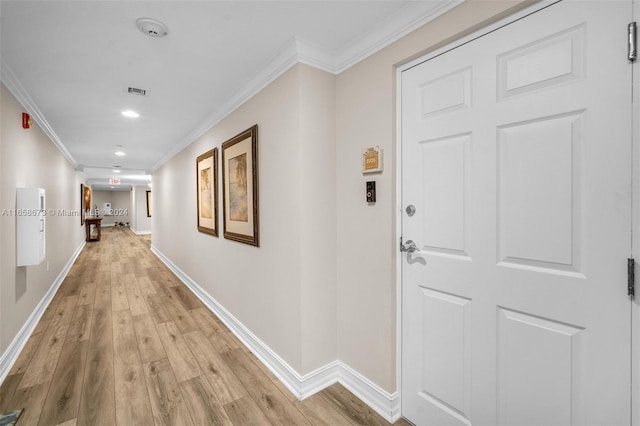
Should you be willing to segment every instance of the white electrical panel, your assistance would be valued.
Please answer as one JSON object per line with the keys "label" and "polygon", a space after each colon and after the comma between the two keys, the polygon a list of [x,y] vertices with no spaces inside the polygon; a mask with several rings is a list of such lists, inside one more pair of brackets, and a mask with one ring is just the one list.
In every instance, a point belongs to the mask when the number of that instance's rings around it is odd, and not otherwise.
{"label": "white electrical panel", "polygon": [[45,216],[46,218],[45,190],[40,188],[17,188],[16,199],[16,220],[17,266],[37,265],[44,261],[46,254],[46,239]]}

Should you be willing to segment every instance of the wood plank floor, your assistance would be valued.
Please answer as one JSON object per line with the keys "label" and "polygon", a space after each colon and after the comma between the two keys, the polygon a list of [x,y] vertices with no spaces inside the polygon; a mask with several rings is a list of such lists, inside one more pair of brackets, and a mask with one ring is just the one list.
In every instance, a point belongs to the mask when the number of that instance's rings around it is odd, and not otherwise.
{"label": "wood plank floor", "polygon": [[[150,236],[135,236],[130,230],[121,228],[103,229],[101,242],[88,243],[73,266],[0,389],[0,413],[25,408],[17,425],[369,425],[389,425],[386,421],[338,383],[303,401],[298,401],[277,379],[150,251]],[[409,425],[401,419],[396,425]]]}

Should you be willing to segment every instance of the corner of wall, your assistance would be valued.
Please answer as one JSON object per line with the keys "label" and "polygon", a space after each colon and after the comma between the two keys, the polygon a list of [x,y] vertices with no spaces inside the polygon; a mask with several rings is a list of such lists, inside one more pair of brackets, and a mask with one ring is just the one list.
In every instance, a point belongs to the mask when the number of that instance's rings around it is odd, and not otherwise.
{"label": "corner of wall", "polygon": [[337,275],[335,251],[336,247],[336,194],[335,103],[335,75],[305,65],[299,64],[300,91],[299,120],[300,127],[299,148],[299,162],[300,166],[298,180],[304,184],[299,187],[300,209],[300,243],[302,248],[300,261],[302,341],[302,371],[311,371],[337,359]]}
{"label": "corner of wall", "polygon": [[136,198],[136,194],[135,187],[132,187],[130,193],[130,204],[131,208],[130,217],[130,226],[132,230],[137,228],[137,219]]}

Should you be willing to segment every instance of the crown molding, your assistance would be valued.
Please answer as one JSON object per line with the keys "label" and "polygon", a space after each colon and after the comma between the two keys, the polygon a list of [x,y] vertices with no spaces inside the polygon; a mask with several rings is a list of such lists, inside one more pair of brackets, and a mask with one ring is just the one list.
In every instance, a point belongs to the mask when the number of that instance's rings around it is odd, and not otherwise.
{"label": "crown molding", "polygon": [[336,57],[323,49],[307,41],[297,37],[295,41],[297,52],[297,63],[302,63],[332,74],[337,75],[338,71],[336,67]]}
{"label": "crown molding", "polygon": [[465,1],[466,0],[445,0],[439,7],[432,9],[429,2],[423,1],[413,1],[379,24],[375,31],[353,43],[337,55],[332,55],[321,48],[297,37],[291,40],[257,73],[221,108],[204,121],[196,128],[175,144],[173,149],[166,154],[151,168],[151,173],[155,171],[254,96],[296,64],[302,63],[336,75],[368,57]]}
{"label": "crown molding", "polygon": [[9,91],[26,110],[26,111],[70,163],[74,168],[78,168],[78,163],[67,149],[48,122],[24,87],[22,85],[11,69],[6,63],[4,59],[0,57],[0,79],[5,86]]}
{"label": "crown molding", "polygon": [[154,172],[164,164],[200,137],[234,111],[299,62],[298,49],[298,39],[291,39],[280,51],[276,56],[272,59],[241,88],[238,92],[228,100],[226,104],[178,142],[172,150],[164,156],[151,168],[151,172]]}
{"label": "crown molding", "polygon": [[457,6],[461,4],[466,0],[445,0],[436,8],[432,8],[432,2],[426,1],[411,1],[397,12],[378,24],[376,29],[352,43],[335,56],[335,74],[339,74],[386,47]]}

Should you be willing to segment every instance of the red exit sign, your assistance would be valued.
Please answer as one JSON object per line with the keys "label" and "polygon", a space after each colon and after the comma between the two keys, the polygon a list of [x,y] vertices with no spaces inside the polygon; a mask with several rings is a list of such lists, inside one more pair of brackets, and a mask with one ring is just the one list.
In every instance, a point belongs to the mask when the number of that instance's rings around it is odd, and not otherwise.
{"label": "red exit sign", "polygon": [[116,178],[111,178],[110,180],[110,184],[113,185],[119,185],[120,183],[120,179]]}

